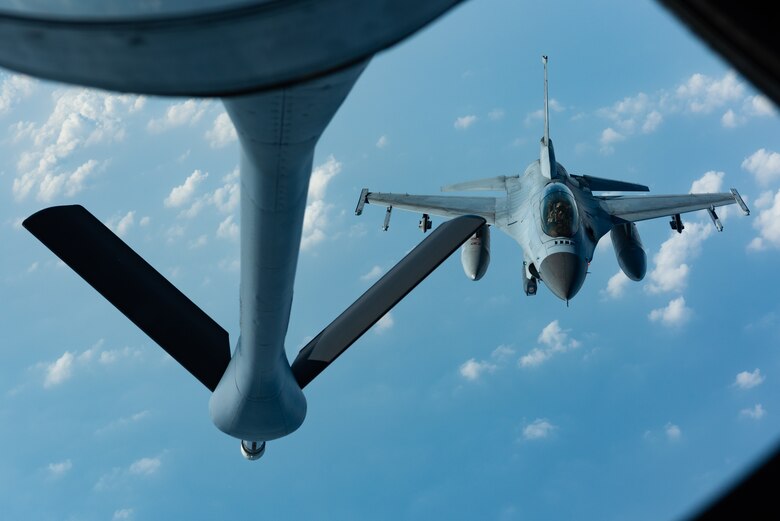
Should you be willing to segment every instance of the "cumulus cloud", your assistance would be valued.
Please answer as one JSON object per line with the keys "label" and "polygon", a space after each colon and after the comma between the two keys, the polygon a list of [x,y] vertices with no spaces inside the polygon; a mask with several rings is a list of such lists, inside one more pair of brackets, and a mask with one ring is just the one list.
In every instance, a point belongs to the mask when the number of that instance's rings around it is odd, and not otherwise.
{"label": "cumulus cloud", "polygon": [[158,457],[154,458],[144,457],[132,463],[129,468],[130,474],[139,475],[151,475],[156,473],[160,469],[161,463],[161,459]]}
{"label": "cumulus cloud", "polygon": [[760,403],[751,408],[747,408],[740,410],[739,417],[747,418],[755,420],[760,420],[765,416],[766,412],[762,405]]}
{"label": "cumulus cloud", "polygon": [[618,142],[625,140],[625,136],[621,134],[612,128],[609,127],[603,130],[599,141],[601,146],[601,152],[605,154],[611,154],[614,150],[613,145]]}
{"label": "cumulus cloud", "polygon": [[360,276],[360,280],[365,281],[372,281],[378,279],[382,274],[384,270],[379,266],[375,265],[366,273]]}
{"label": "cumulus cloud", "polygon": [[498,108],[491,110],[488,114],[488,118],[492,121],[498,121],[504,118],[505,114],[505,110]]}
{"label": "cumulus cloud", "polygon": [[779,153],[761,148],[748,157],[744,159],[741,165],[743,169],[754,175],[757,181],[760,185],[765,186],[780,180],[780,155]]}
{"label": "cumulus cloud", "polygon": [[197,123],[205,113],[210,104],[209,100],[201,100],[190,99],[170,105],[166,110],[164,115],[160,118],[153,119],[148,122],[147,128],[150,133],[157,134],[173,128]]}
{"label": "cumulus cloud", "polygon": [[233,240],[237,240],[239,235],[239,226],[233,220],[233,215],[228,215],[218,226],[216,234],[218,238]]}
{"label": "cumulus cloud", "polygon": [[94,159],[85,161],[73,169],[61,166],[66,160],[69,165],[79,161],[71,156],[97,144],[121,141],[125,136],[125,121],[127,116],[140,110],[144,103],[144,98],[126,95],[115,95],[93,90],[68,88],[58,90],[53,93],[54,108],[44,123],[20,122],[12,127],[13,141],[21,146],[25,143],[31,145],[20,153],[16,166],[17,174],[13,182],[13,194],[17,200],[24,200],[33,192],[40,201],[48,202],[62,195],[71,197],[85,188],[85,182],[101,164]]}
{"label": "cumulus cloud", "polygon": [[195,170],[190,176],[188,176],[182,184],[174,187],[169,194],[164,200],[164,205],[167,207],[180,207],[189,202],[192,198],[196,191],[198,186],[208,177],[208,173],[204,173],[199,170]]}
{"label": "cumulus cloud", "polygon": [[73,371],[74,357],[73,353],[66,351],[62,356],[52,363],[46,366],[46,370],[43,384],[44,388],[51,388],[61,384],[71,378]]}
{"label": "cumulus cloud", "polygon": [[35,84],[31,78],[25,76],[14,74],[4,78],[0,85],[0,115],[8,111],[17,103],[21,100],[31,95]]}
{"label": "cumulus cloud", "polygon": [[120,237],[125,237],[134,224],[135,215],[135,211],[130,211],[123,215],[118,215],[111,218],[106,224],[109,228],[115,232]]}
{"label": "cumulus cloud", "polygon": [[756,387],[762,383],[765,378],[757,367],[753,372],[744,371],[737,374],[735,380],[734,385],[742,389],[748,389]]}
{"label": "cumulus cloud", "polygon": [[133,508],[125,508],[123,509],[119,509],[115,511],[111,520],[116,521],[127,520],[132,519],[134,512]]}
{"label": "cumulus cloud", "polygon": [[386,135],[382,135],[377,141],[376,143],[376,147],[380,149],[386,148],[389,144],[389,139]]}
{"label": "cumulus cloud", "polygon": [[390,330],[394,325],[394,319],[391,313],[389,311],[381,318],[376,323],[373,327],[374,331],[378,334],[384,333]]}
{"label": "cumulus cloud", "polygon": [[723,180],[725,173],[716,171],[708,171],[700,178],[693,182],[689,193],[693,194],[698,193],[717,193],[721,191]]}
{"label": "cumulus cloud", "polygon": [[565,330],[560,327],[558,320],[554,320],[545,327],[540,334],[537,340],[541,347],[534,348],[528,353],[520,358],[518,362],[519,366],[524,368],[537,367],[555,355],[569,351],[580,347],[581,343],[577,340],[573,338],[569,338],[569,330]]}
{"label": "cumulus cloud", "polygon": [[770,191],[763,192],[756,200],[756,205],[760,210],[757,217],[753,222],[753,227],[758,230],[758,237],[755,237],[748,245],[749,250],[759,251],[767,249],[767,247],[772,246],[776,248],[780,248],[780,189],[775,194]]}
{"label": "cumulus cloud", "polygon": [[598,110],[597,114],[611,122],[608,133],[601,136],[602,153],[611,153],[614,149],[614,144],[639,134],[649,134],[656,131],[667,117],[674,114],[705,115],[720,110],[724,111],[720,121],[724,127],[734,127],[745,123],[752,117],[762,117],[772,113],[775,109],[765,97],[747,96],[747,86],[739,80],[735,72],[730,71],[720,78],[714,78],[698,73],[694,74],[678,85],[670,89],[663,89],[651,94],[642,92],[626,97],[610,106]]}
{"label": "cumulus cloud", "polygon": [[652,310],[648,316],[651,322],[661,322],[663,325],[672,327],[681,326],[689,320],[692,314],[691,309],[686,306],[684,297],[681,296],[670,301],[666,307]]}
{"label": "cumulus cloud", "polygon": [[462,364],[459,369],[460,375],[467,380],[472,381],[478,380],[483,373],[493,373],[497,368],[496,364],[492,364],[485,360],[479,361],[473,358],[471,358]]}
{"label": "cumulus cloud", "polygon": [[210,129],[206,132],[205,137],[212,149],[213,148],[222,148],[237,140],[237,134],[234,126],[229,116],[226,112],[221,112],[215,119]]}
{"label": "cumulus cloud", "polygon": [[491,354],[489,360],[478,360],[471,358],[459,366],[459,374],[468,381],[476,381],[484,374],[494,372],[504,365],[516,353],[512,347],[504,345],[499,345]]}
{"label": "cumulus cloud", "polygon": [[324,201],[328,185],[341,170],[342,164],[331,155],[325,162],[314,169],[311,176],[309,187],[306,211],[305,210],[301,247],[302,251],[310,250],[317,244],[323,241],[327,236],[326,232],[329,222],[331,206]]}
{"label": "cumulus cloud", "polygon": [[72,463],[70,459],[68,459],[63,461],[54,463],[50,463],[47,468],[48,470],[49,477],[53,479],[61,478],[66,474],[72,469]]}
{"label": "cumulus cloud", "polygon": [[622,270],[618,270],[618,272],[609,279],[606,287],[603,291],[604,294],[611,298],[616,299],[621,297],[624,295],[626,287],[631,280],[624,274]]}
{"label": "cumulus cloud", "polygon": [[524,427],[522,433],[524,439],[530,441],[548,438],[557,428],[556,426],[551,423],[547,418],[539,418]]}
{"label": "cumulus cloud", "polygon": [[755,116],[764,117],[773,116],[777,114],[776,108],[770,99],[762,95],[756,95],[747,98],[744,103],[744,111],[748,114]]}
{"label": "cumulus cloud", "polygon": [[456,118],[454,124],[454,128],[461,130],[466,130],[475,123],[478,119],[476,115],[467,115]]}
{"label": "cumulus cloud", "polygon": [[664,426],[664,431],[669,441],[674,442],[681,440],[682,432],[680,427],[669,422]]}
{"label": "cumulus cloud", "polygon": [[123,429],[144,419],[149,417],[150,413],[148,410],[144,410],[125,417],[121,417],[96,430],[94,434],[100,436]]}
{"label": "cumulus cloud", "polygon": [[675,92],[678,98],[682,100],[687,110],[694,113],[708,113],[728,103],[742,100],[746,89],[745,84],[739,81],[735,72],[729,71],[721,79],[715,79],[699,73],[693,75],[684,83],[678,86]]}
{"label": "cumulus cloud", "polygon": [[700,253],[702,243],[712,234],[714,227],[707,223],[699,222],[685,222],[685,227],[681,235],[675,231],[670,233],[670,237],[662,244],[659,250],[653,257],[654,267],[649,274],[649,283],[645,286],[649,292],[654,293],[681,291],[686,287],[690,270],[689,261]]}
{"label": "cumulus cloud", "polygon": [[54,362],[37,364],[44,372],[43,387],[49,389],[59,386],[73,377],[76,371],[91,367],[97,364],[105,366],[113,364],[120,360],[138,358],[141,354],[139,350],[128,347],[111,350],[103,349],[103,341],[102,339],[91,347],[77,355],[73,352],[67,351]]}

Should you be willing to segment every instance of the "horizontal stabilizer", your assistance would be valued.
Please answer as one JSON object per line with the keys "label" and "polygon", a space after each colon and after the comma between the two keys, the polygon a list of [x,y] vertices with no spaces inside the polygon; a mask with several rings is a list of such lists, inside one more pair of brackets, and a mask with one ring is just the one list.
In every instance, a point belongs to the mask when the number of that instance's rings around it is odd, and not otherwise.
{"label": "horizontal stabilizer", "polygon": [[37,212],[23,222],[23,226],[101,294],[208,388],[214,391],[230,360],[229,334],[81,205],[51,207]]}
{"label": "horizontal stabilizer", "polygon": [[602,178],[586,175],[573,175],[580,183],[592,191],[607,191],[630,192],[645,192],[650,191],[648,187],[644,185],[621,181]]}
{"label": "horizontal stabilizer", "polygon": [[292,371],[299,385],[302,389],[316,377],[434,270],[485,223],[484,219],[473,216],[463,216],[443,223],[416,247],[301,350],[292,365]]}
{"label": "horizontal stabilizer", "polygon": [[499,176],[489,178],[463,182],[440,187],[442,192],[469,191],[506,191],[506,182],[507,176]]}

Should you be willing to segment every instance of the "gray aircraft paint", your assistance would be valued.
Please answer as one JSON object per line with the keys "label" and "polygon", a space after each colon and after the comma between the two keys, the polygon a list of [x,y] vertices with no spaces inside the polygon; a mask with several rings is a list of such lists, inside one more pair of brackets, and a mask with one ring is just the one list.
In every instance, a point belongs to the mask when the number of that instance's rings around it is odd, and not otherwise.
{"label": "gray aircraft paint", "polygon": [[232,436],[251,441],[265,441],[289,434],[300,426],[306,414],[306,400],[293,375],[284,350],[308,188],[315,147],[321,135],[373,54],[405,38],[458,4],[462,0],[374,0],[198,1],[193,4],[183,0],[137,5],[92,1],[71,8],[60,2],[40,0],[27,5],[0,3],[0,66],[42,78],[126,92],[186,96],[220,96],[236,128],[241,146],[241,236],[240,339],[226,370],[211,399],[209,409],[216,426]]}
{"label": "gray aircraft paint", "polygon": [[[432,196],[368,192],[366,188],[361,195],[361,202],[450,217],[461,215],[477,215],[513,238],[522,248],[526,280],[540,278],[555,295],[568,302],[582,286],[598,240],[616,227],[643,220],[708,209],[713,216],[715,207],[737,203],[747,215],[748,209],[735,189],[729,193],[646,196],[594,195],[593,190],[647,191],[645,186],[587,176],[570,175],[562,165],[556,162],[549,130],[547,83],[547,56],[543,59],[544,67],[544,133],[540,145],[540,158],[530,164],[522,175],[496,177],[454,184],[442,188],[443,192],[485,190],[506,192],[506,197]],[[571,194],[576,203],[576,217],[579,221],[576,231],[570,236],[554,237],[544,232],[542,206],[546,195],[556,191]],[[643,250],[641,256],[636,250],[641,244],[636,228],[632,227],[635,242],[627,246],[619,237],[614,243],[621,267],[631,279],[638,280],[644,276],[646,262]],[[464,262],[464,269],[468,275],[471,268]]]}

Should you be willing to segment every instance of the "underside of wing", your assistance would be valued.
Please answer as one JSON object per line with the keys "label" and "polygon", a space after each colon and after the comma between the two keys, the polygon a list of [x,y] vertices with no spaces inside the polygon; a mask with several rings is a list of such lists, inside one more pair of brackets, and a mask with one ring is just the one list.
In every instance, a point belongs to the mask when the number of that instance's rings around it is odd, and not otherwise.
{"label": "underside of wing", "polygon": [[370,204],[390,206],[401,209],[448,217],[455,217],[465,215],[474,215],[484,218],[488,224],[495,224],[496,197],[441,196],[434,196],[368,192],[365,196],[365,202]]}
{"label": "underside of wing", "polygon": [[738,203],[746,212],[747,208],[735,191],[730,193],[642,196],[627,197],[623,196],[605,196],[597,197],[600,201],[602,208],[615,219],[633,222],[685,213],[699,210],[703,210]]}

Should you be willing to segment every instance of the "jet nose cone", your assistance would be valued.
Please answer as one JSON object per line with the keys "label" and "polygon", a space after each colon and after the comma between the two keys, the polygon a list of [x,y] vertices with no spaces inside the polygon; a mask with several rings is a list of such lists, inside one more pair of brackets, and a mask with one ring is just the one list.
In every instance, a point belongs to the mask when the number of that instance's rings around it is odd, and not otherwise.
{"label": "jet nose cone", "polygon": [[547,256],[542,262],[539,269],[541,277],[545,284],[555,295],[564,300],[568,300],[574,297],[581,287],[584,281],[587,269],[587,265],[584,260],[574,253],[564,252],[558,252]]}

